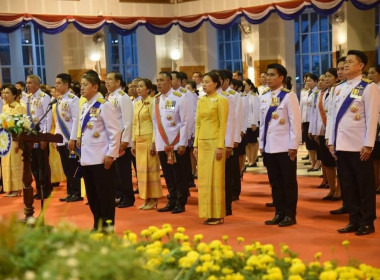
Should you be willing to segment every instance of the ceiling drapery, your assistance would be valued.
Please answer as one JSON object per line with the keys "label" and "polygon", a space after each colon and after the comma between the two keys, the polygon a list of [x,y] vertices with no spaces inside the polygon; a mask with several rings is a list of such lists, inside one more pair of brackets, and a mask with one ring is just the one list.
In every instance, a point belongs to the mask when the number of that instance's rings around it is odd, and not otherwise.
{"label": "ceiling drapery", "polygon": [[200,28],[205,21],[209,21],[215,28],[229,28],[238,18],[243,17],[249,22],[253,24],[258,24],[263,22],[273,13],[277,13],[283,20],[290,20],[295,18],[306,8],[311,8],[320,14],[329,15],[337,11],[345,1],[351,1],[356,8],[363,10],[370,9],[380,4],[380,0],[296,0],[251,7],[239,8],[233,10],[181,17],[160,18],[156,17],[117,17],[75,16],[24,14],[0,14],[0,32],[12,32],[26,23],[31,22],[42,31],[49,34],[56,34],[62,32],[70,22],[81,32],[85,34],[93,34],[100,30],[104,25],[108,25],[121,35],[126,35],[134,31],[138,26],[143,25],[152,33],[158,35],[165,34],[171,29],[173,25],[177,25],[185,32],[189,33],[194,32]]}

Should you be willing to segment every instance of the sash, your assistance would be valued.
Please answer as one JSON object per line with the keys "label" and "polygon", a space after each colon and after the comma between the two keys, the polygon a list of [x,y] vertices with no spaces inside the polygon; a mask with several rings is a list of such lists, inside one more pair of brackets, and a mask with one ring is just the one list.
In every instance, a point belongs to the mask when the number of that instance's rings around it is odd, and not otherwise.
{"label": "sash", "polygon": [[337,134],[338,126],[342,118],[345,114],[352,103],[355,99],[355,98],[350,96],[355,93],[357,94],[354,94],[361,97],[363,93],[365,88],[368,84],[368,82],[361,80],[360,82],[351,92],[346,98],[343,102],[337,114],[336,119],[334,135],[335,135],[334,144],[335,149],[336,147]]}
{"label": "sash", "polygon": [[[85,130],[87,126],[87,124],[89,121],[91,117],[90,114],[92,108],[95,108],[96,109],[100,107],[101,103],[98,101],[97,100],[91,108],[89,108],[89,109],[83,120],[81,127],[81,136]],[[80,156],[80,149],[77,150],[79,151],[77,151]]]}
{"label": "sash", "polygon": [[70,134],[67,127],[61,117],[59,113],[58,107],[59,107],[57,103],[56,105],[56,115],[58,123],[63,134],[67,141],[71,140],[70,139]]}
{"label": "sash", "polygon": [[31,115],[30,104],[30,97],[27,97],[27,101],[26,106],[27,104],[26,108],[27,106],[26,110],[27,108],[27,114],[29,117],[31,121],[31,126],[32,130],[34,127],[34,123],[33,119]]}
{"label": "sash", "polygon": [[323,108],[323,98],[325,94],[326,90],[322,91],[321,90],[321,94],[320,99],[318,105],[319,112],[324,126],[326,127],[327,119],[326,113],[325,112]]}
{"label": "sash", "polygon": [[265,150],[267,135],[267,133],[269,125],[269,121],[270,121],[272,117],[272,113],[276,110],[281,103],[284,98],[288,92],[281,90],[278,96],[280,99],[279,104],[276,106],[271,106],[268,110],[265,118],[264,129],[264,144],[263,149]]}
{"label": "sash", "polygon": [[168,161],[167,162],[168,164],[172,164],[176,163],[176,159],[174,151],[174,146],[179,142],[180,136],[180,132],[178,132],[175,138],[171,144],[169,144],[169,141],[166,133],[162,123],[160,115],[159,106],[160,97],[158,96],[156,99],[155,109],[155,113],[156,117],[158,130],[160,134],[162,139],[163,139],[166,146],[165,146],[164,150],[168,157]]}

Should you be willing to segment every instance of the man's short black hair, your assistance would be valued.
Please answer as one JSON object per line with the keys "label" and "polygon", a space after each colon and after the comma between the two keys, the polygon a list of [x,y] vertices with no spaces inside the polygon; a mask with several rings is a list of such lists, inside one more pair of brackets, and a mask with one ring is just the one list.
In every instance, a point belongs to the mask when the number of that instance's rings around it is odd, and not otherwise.
{"label": "man's short black hair", "polygon": [[55,77],[61,79],[63,83],[67,83],[70,88],[71,85],[71,81],[72,83],[71,76],[69,74],[65,73],[60,73],[62,74],[59,74]]}
{"label": "man's short black hair", "polygon": [[318,76],[312,73],[309,73],[308,77],[315,81],[316,82],[318,82]]}
{"label": "man's short black hair", "polygon": [[220,70],[221,75],[223,80],[229,79],[229,84],[231,84],[233,75],[231,71],[226,69],[222,69],[224,70]]}
{"label": "man's short black hair", "polygon": [[121,73],[120,72],[112,71],[107,74],[114,74],[114,77],[116,81],[120,81],[121,82],[123,81],[123,77]]}
{"label": "man's short black hair", "polygon": [[350,50],[347,52],[347,56],[350,55],[354,55],[359,58],[359,59],[364,65],[363,69],[367,64],[368,62],[368,58],[367,56],[364,52],[357,50]]}
{"label": "man's short black hair", "polygon": [[345,62],[346,56],[344,56],[340,57],[337,61],[337,65],[338,64],[341,62]]}
{"label": "man's short black hair", "polygon": [[167,76],[170,80],[172,80],[172,76],[170,72],[166,71],[163,71],[159,72],[159,75],[163,75]]}
{"label": "man's short black hair", "polygon": [[276,69],[278,74],[280,75],[278,76],[283,76],[284,80],[286,79],[287,75],[287,71],[285,67],[280,64],[276,63],[272,63],[274,64],[269,64],[267,67],[268,71],[270,69]]}

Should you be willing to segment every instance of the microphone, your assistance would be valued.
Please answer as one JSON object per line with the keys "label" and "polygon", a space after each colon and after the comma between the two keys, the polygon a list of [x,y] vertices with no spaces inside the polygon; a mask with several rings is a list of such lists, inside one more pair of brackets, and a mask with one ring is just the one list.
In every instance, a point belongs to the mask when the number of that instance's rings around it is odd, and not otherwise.
{"label": "microphone", "polygon": [[48,105],[48,106],[52,106],[52,105],[57,103],[58,100],[56,98],[52,100]]}

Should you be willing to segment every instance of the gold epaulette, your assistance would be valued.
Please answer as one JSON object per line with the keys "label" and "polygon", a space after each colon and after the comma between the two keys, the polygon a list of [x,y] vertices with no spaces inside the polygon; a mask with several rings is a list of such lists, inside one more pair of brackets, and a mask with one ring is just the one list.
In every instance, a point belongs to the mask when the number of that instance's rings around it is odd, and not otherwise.
{"label": "gold epaulette", "polygon": [[121,90],[120,89],[119,94],[122,96],[126,95],[125,94],[125,92]]}
{"label": "gold epaulette", "polygon": [[280,90],[288,93],[292,91],[286,88],[283,88]]}
{"label": "gold epaulette", "polygon": [[44,97],[45,95],[45,93],[44,92],[40,92],[39,95],[40,97]]}
{"label": "gold epaulette", "polygon": [[223,94],[221,95],[227,96],[225,97],[229,96],[229,93],[228,93],[224,91],[220,92]]}
{"label": "gold epaulette", "polygon": [[340,82],[333,85],[333,87],[335,87],[347,81],[345,80],[341,81]]}
{"label": "gold epaulette", "polygon": [[173,92],[173,93],[175,96],[182,97],[182,94],[180,92],[176,91]]}
{"label": "gold epaulette", "polygon": [[29,98],[33,96],[33,94],[32,93],[28,93],[27,96],[27,98]]}
{"label": "gold epaulette", "polygon": [[187,90],[184,88],[180,88],[180,91],[183,93],[187,93]]}
{"label": "gold epaulette", "polygon": [[245,91],[244,94],[243,92],[241,96],[247,96],[247,93]]}
{"label": "gold epaulette", "polygon": [[160,96],[161,94],[161,92],[159,92],[153,97],[155,98]]}
{"label": "gold epaulette", "polygon": [[106,102],[106,99],[102,97],[98,97],[100,98],[97,98],[97,102],[101,103],[102,104]]}
{"label": "gold epaulette", "polygon": [[68,97],[72,99],[76,96],[73,94],[69,93],[68,96]]}
{"label": "gold epaulette", "polygon": [[362,82],[363,81],[368,84],[372,83],[372,80],[370,80],[366,78],[362,78]]}
{"label": "gold epaulette", "polygon": [[231,89],[228,91],[229,94],[234,95],[236,94],[236,91]]}
{"label": "gold epaulette", "polygon": [[263,95],[270,91],[270,88],[268,87],[266,87],[262,94]]}
{"label": "gold epaulette", "polygon": [[255,92],[251,91],[251,95],[256,96],[258,94]]}

